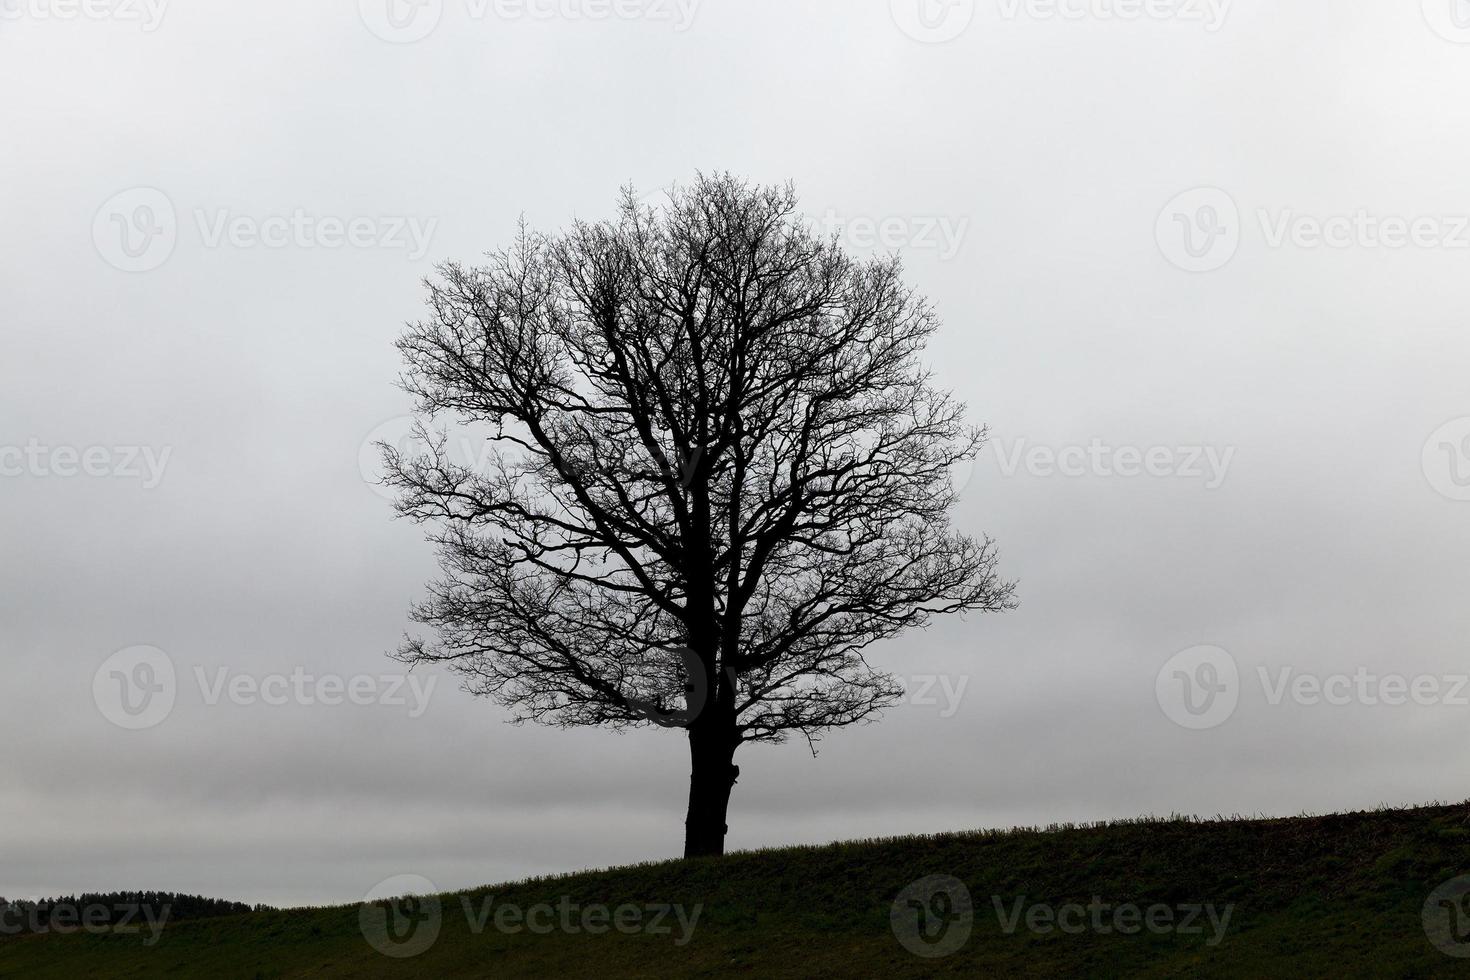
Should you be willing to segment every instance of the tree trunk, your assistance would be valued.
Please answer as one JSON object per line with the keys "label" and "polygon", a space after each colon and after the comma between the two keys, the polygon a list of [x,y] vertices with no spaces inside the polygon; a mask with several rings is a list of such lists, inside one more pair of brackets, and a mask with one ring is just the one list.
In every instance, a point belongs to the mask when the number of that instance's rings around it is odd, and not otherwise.
{"label": "tree trunk", "polygon": [[732,724],[697,724],[690,729],[691,771],[690,790],[686,823],[685,858],[723,855],[727,829],[726,818],[731,791],[740,769],[733,764],[733,757],[740,740]]}

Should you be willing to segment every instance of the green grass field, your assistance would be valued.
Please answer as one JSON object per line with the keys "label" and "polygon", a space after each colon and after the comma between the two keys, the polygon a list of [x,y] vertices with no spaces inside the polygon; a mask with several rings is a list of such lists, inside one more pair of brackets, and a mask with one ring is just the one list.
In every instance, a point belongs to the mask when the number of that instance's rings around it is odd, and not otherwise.
{"label": "green grass field", "polygon": [[[954,834],[742,853],[717,861],[667,862],[479,889],[404,906],[398,947],[384,940],[384,909],[355,906],[273,912],[169,925],[150,947],[144,934],[58,934],[0,939],[0,977],[771,977],[1149,976],[1154,977],[1470,976],[1470,935],[1470,901],[1446,883],[1470,872],[1470,804],[1274,820],[1145,820],[1101,826]],[[944,897],[917,880],[946,875]],[[369,936],[387,948],[418,955],[391,958],[374,947]]]}

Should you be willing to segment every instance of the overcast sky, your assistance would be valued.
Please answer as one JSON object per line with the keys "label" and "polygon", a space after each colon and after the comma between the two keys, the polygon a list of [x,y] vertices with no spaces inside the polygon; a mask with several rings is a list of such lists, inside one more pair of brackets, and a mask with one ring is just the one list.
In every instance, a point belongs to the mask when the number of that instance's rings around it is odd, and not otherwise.
{"label": "overcast sky", "polygon": [[796,183],[807,212],[861,252],[898,248],[945,321],[928,357],[995,437],[967,481],[958,525],[995,536],[1022,603],[1016,613],[941,622],[876,649],[875,659],[912,681],[910,698],[878,724],[831,735],[815,760],[802,744],[745,749],[731,811],[730,847],[1173,812],[1289,814],[1470,797],[1470,561],[1470,105],[1470,20],[1451,1],[1270,3],[1256,0],[796,0],[559,0],[206,4],[144,0],[0,0],[0,503],[0,825],[8,829],[0,896],[150,887],[272,903],[354,902],[388,875],[421,874],[443,889],[680,854],[688,753],[679,735],[517,728],[446,676],[416,675],[411,688],[388,657],[435,562],[417,527],[393,520],[361,447],[407,412],[392,340],[422,306],[421,278],[443,259],[469,260],[511,238],[519,215],[544,230],[610,214],[620,184],[656,192],[703,169]]}

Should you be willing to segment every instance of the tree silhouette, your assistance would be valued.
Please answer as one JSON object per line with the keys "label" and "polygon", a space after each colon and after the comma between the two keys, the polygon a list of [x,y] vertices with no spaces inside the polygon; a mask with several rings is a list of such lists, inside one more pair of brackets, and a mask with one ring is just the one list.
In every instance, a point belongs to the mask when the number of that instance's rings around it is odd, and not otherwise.
{"label": "tree silhouette", "polygon": [[[824,730],[864,721],[902,695],[898,682],[865,662],[863,649],[941,613],[1011,608],[1012,585],[997,578],[994,543],[950,530],[951,468],[976,456],[986,433],[963,422],[963,406],[935,387],[918,357],[937,322],[929,304],[904,284],[898,257],[859,262],[803,224],[792,187],[766,188],[726,175],[702,177],[655,210],[625,191],[615,222],[583,223],[555,236],[528,231],[478,268],[446,263],[427,285],[432,316],[409,327],[398,343],[428,449],[411,455],[383,446],[400,513],[428,525],[444,570],[413,614],[438,640],[408,639],[397,656],[408,664],[445,663],[464,677],[467,689],[514,708],[517,718],[571,726],[659,725],[687,731],[691,762],[685,856],[723,854],[736,749],[745,742],[780,742],[795,731],[812,743]],[[485,426],[486,453],[477,461],[455,460],[441,419]]]}

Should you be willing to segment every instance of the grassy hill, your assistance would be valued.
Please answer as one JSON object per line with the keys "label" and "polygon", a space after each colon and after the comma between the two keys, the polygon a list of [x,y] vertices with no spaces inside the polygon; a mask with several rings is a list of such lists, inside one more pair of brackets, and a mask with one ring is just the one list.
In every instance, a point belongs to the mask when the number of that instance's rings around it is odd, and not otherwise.
{"label": "grassy hill", "polygon": [[[1470,872],[1470,804],[1268,820],[1144,820],[1096,826],[952,834],[742,853],[717,861],[667,862],[523,882],[384,908],[355,906],[270,912],[170,925],[150,947],[144,933],[23,936],[0,939],[0,977],[626,977],[1151,976],[1155,977],[1336,976],[1436,977],[1469,975],[1470,933],[1470,902],[1451,881]],[[390,911],[400,926],[398,946],[384,934]],[[418,954],[396,959],[373,947],[382,948]]]}

